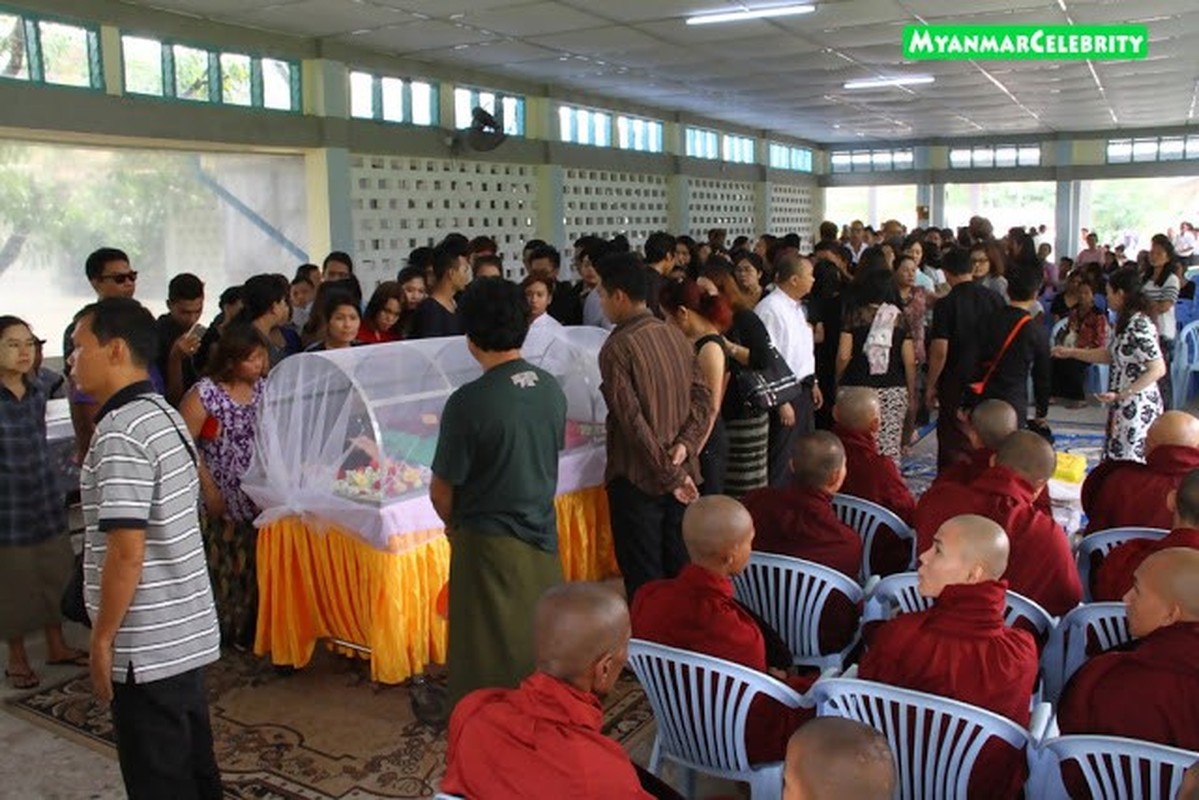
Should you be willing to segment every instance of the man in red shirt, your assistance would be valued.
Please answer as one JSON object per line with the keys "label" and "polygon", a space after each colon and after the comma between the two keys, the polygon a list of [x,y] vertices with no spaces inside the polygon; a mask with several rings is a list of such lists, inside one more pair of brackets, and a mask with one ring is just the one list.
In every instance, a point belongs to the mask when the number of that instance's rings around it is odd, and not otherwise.
{"label": "man in red shirt", "polygon": [[1199,612],[1199,551],[1188,548],[1172,548],[1149,555],[1135,572],[1134,585],[1124,598],[1133,642],[1088,660],[1069,681],[1058,704],[1058,721],[1062,734],[1083,733],[1128,737],[1199,751]]}
{"label": "man in red shirt", "polygon": [[846,477],[846,452],[839,439],[828,431],[817,431],[797,437],[792,453],[791,463],[792,479],[790,485],[780,488],[763,488],[749,493],[742,499],[752,518],[755,534],[754,549],[813,561],[837,570],[852,578],[858,577],[862,558],[862,540],[858,533],[841,522],[832,506],[833,495],[839,491]]}
{"label": "man in red shirt", "polygon": [[[635,637],[732,661],[785,681],[797,691],[806,692],[814,679],[794,677],[767,667],[765,638],[754,618],[735,601],[731,576],[742,572],[748,563],[754,538],[754,520],[739,502],[726,496],[713,495],[700,498],[688,507],[683,520],[683,536],[691,561],[676,578],[659,580],[644,584],[635,596],[631,612],[633,633]],[[747,723],[746,746],[750,760],[755,763],[782,761],[789,735],[814,715],[811,708],[791,709],[769,698],[759,697],[751,706]]]}
{"label": "man in red shirt", "polygon": [[1166,497],[1189,471],[1199,468],[1199,419],[1184,411],[1168,411],[1160,416],[1149,428],[1146,441],[1146,463],[1110,460],[1100,463],[1088,476],[1082,487],[1081,499],[1084,512],[1088,519],[1086,534],[1110,528],[1131,526],[1170,528],[1173,522],[1172,512],[1166,507]]}
{"label": "man in red shirt", "polygon": [[1017,431],[1004,440],[996,453],[994,463],[969,485],[945,484],[929,490],[918,503],[916,515],[918,546],[921,552],[931,547],[933,535],[946,520],[962,514],[977,514],[991,519],[1007,532],[1010,542],[1011,554],[1005,575],[1011,589],[1037,602],[1052,615],[1062,615],[1078,604],[1082,596],[1081,585],[1067,536],[1051,515],[1035,506],[1035,498],[1043,492],[1056,467],[1053,449],[1041,436],[1028,431]]}
{"label": "man in red shirt", "polygon": [[577,582],[557,587],[543,594],[535,610],[536,670],[515,689],[479,689],[457,702],[450,720],[446,773],[440,790],[480,800],[586,798],[593,800],[654,797],[642,790],[635,768],[620,745],[602,734],[603,708],[600,699],[613,687],[627,660],[630,625],[626,604],[617,594],[598,584]]}
{"label": "man in red shirt", "polygon": [[[877,434],[881,424],[881,407],[876,391],[867,387],[849,387],[839,391],[833,413],[835,422],[834,431],[845,449],[847,474],[839,491],[875,503],[893,512],[908,525],[913,524],[916,502],[894,461],[878,452]],[[874,550],[870,555],[873,573],[886,575],[910,569],[912,559],[911,544],[887,528],[881,528],[875,537]]]}
{"label": "man in red shirt", "polygon": [[822,717],[809,722],[792,735],[787,748],[782,800],[891,800],[897,781],[893,759],[886,736],[856,720],[837,717]]}
{"label": "man in red shirt", "polygon": [[1133,577],[1137,569],[1149,555],[1162,550],[1179,547],[1199,550],[1199,469],[1190,472],[1183,478],[1177,490],[1171,490],[1166,499],[1167,506],[1173,514],[1173,528],[1167,536],[1159,540],[1145,539],[1134,539],[1117,546],[1102,561],[1093,579],[1093,599],[1097,601],[1119,601],[1133,587]]}
{"label": "man in red shirt", "polygon": [[[1007,583],[1002,580],[1009,558],[1009,538],[998,524],[982,516],[967,514],[950,518],[937,528],[931,546],[920,555],[918,592],[936,600],[928,611],[900,615],[878,627],[858,668],[862,678],[947,697],[1001,714],[1023,726],[1029,725],[1030,702],[1038,670],[1038,649],[1031,633],[1004,625]],[[988,786],[998,793],[987,796],[1014,796],[1024,779],[1024,756],[1003,745],[987,745],[970,785]]]}

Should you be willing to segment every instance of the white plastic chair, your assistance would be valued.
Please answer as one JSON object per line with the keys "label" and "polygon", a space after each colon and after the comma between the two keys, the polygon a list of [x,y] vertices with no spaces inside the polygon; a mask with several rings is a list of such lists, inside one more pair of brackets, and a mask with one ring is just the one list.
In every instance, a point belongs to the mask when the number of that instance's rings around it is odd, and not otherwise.
{"label": "white plastic chair", "polygon": [[700,771],[722,778],[750,783],[752,800],[775,800],[781,797],[783,761],[751,766],[746,752],[745,729],[751,703],[758,695],[765,695],[790,708],[811,707],[812,701],[771,676],[729,661],[633,638],[629,644],[629,665],[636,675],[648,698],[657,724],[657,731],[648,767],[656,775],[664,757],[685,770],[688,786],[687,797],[694,797],[695,772]]}
{"label": "white plastic chair", "polygon": [[[863,623],[888,619],[898,614],[922,611],[932,607],[932,599],[921,596],[917,590],[918,576],[914,571],[889,576],[880,580],[869,593],[866,600],[862,619]],[[1057,623],[1057,618],[1051,615],[1041,606],[1023,595],[1009,590],[1004,617],[1006,625],[1011,626],[1020,620],[1027,620],[1034,628],[1043,640]]]}
{"label": "white plastic chair", "polygon": [[433,800],[466,800],[462,796],[443,793],[438,793],[434,796]]}
{"label": "white plastic chair", "polygon": [[1131,640],[1125,606],[1118,601],[1081,605],[1068,612],[1051,632],[1048,643],[1042,656],[1042,670],[1045,680],[1044,693],[1047,700],[1056,702],[1069,679],[1088,658],[1087,647],[1092,635],[1100,651],[1106,651]]}
{"label": "white plastic chair", "polygon": [[819,642],[820,622],[829,599],[836,593],[844,595],[851,604],[858,605],[863,597],[863,590],[855,581],[835,570],[820,564],[802,559],[773,554],[755,552],[751,554],[748,566],[741,574],[732,578],[737,598],[765,620],[782,638],[792,652],[794,664],[816,666],[822,669],[832,667],[841,668],[845,657],[857,643],[858,634],[839,652],[822,653]]}
{"label": "white plastic chair", "polygon": [[1185,408],[1188,400],[1186,395],[1193,374],[1199,371],[1199,319],[1186,325],[1178,334],[1175,345],[1174,359],[1171,368],[1171,377],[1173,401],[1173,408]]}
{"label": "white plastic chair", "polygon": [[1033,773],[1029,785],[1037,790],[1029,796],[1051,800],[1066,800],[1069,796],[1062,779],[1062,764],[1073,761],[1081,772],[1093,800],[1168,800],[1175,797],[1180,787],[1185,770],[1199,759],[1199,753],[1154,743],[1118,737],[1091,735],[1070,735],[1044,741],[1038,754],[1029,758]]}
{"label": "white plastic chair", "polygon": [[1121,527],[1107,529],[1090,534],[1082,538],[1075,551],[1075,559],[1083,589],[1085,603],[1092,602],[1091,587],[1092,558],[1097,554],[1105,557],[1120,544],[1135,539],[1148,539],[1159,540],[1169,533],[1167,529],[1140,527]]}
{"label": "white plastic chair", "polygon": [[[809,692],[817,704],[817,715],[843,717],[859,721],[883,733],[887,738],[897,767],[898,797],[904,800],[953,800],[966,797],[971,773],[985,744],[993,737],[1023,751],[1033,740],[1030,732],[1001,715],[951,699],[859,679],[834,678],[818,681]],[[1039,710],[1038,719],[1047,715]]]}
{"label": "white plastic chair", "polygon": [[915,564],[916,533],[895,514],[889,510],[873,502],[848,494],[839,493],[834,495],[832,504],[841,522],[858,532],[863,540],[863,561],[861,573],[861,579],[864,584],[873,576],[870,566],[876,533],[880,527],[887,527],[897,536],[908,541],[910,552],[908,567],[912,568]]}

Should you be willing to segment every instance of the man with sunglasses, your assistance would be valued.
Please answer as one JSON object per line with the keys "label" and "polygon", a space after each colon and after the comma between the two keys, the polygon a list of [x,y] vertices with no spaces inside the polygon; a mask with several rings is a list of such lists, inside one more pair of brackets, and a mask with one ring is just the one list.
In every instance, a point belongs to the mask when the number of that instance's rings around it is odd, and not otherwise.
{"label": "man with sunglasses", "polygon": [[[90,254],[85,261],[85,274],[99,300],[114,298],[134,298],[138,273],[132,269],[129,257],[124,251],[109,247],[102,247]],[[98,407],[93,398],[79,391],[71,380],[69,394],[71,417],[75,432],[76,448],[80,460],[86,454],[94,427],[94,418]],[[77,323],[75,318],[64,333],[63,346],[63,363],[68,364],[74,346],[72,336]],[[163,394],[165,387],[162,374],[155,364],[151,367],[151,379],[157,391]]]}

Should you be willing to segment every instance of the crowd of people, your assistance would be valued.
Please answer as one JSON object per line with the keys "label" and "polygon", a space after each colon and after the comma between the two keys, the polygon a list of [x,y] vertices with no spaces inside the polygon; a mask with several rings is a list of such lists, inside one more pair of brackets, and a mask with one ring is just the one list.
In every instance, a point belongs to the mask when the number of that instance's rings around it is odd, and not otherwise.
{"label": "crowd of people", "polygon": [[[656,231],[637,253],[625,238],[581,237],[567,254],[540,240],[526,243],[521,281],[508,281],[494,240],[456,235],[413,251],[403,270],[365,295],[350,255],[337,251],[288,275],[258,274],[220,292],[216,317],[203,326],[207,287],[193,274],[172,276],[164,315],[156,319],[135,298],[138,273],[124,251],[102,247],[85,260],[84,273],[97,295],[63,334],[68,380],[42,367],[34,324],[0,316],[1,610],[11,686],[28,689],[39,685],[23,639],[44,630],[51,663],[89,664],[98,697],[112,702],[122,768],[131,796],[159,796],[171,782],[190,782],[199,797],[220,796],[201,675],[223,644],[244,649],[253,643],[257,610],[255,506],[239,485],[252,457],[259,408],[271,368],[298,354],[433,337],[464,336],[484,375],[454,392],[442,414],[429,496],[450,537],[449,765],[444,789],[472,797],[530,796],[533,778],[553,797],[672,796],[600,734],[603,697],[623,668],[630,635],[734,660],[807,691],[816,677],[796,671],[780,635],[734,598],[732,581],[756,550],[812,560],[854,579],[919,567],[919,591],[935,605],[867,630],[858,658],[861,677],[964,700],[1027,725],[1041,641],[1003,622],[1005,590],[1016,591],[1060,617],[1090,592],[1126,602],[1138,649],[1096,657],[1067,688],[1059,707],[1062,730],[1126,735],[1199,750],[1199,675],[1189,654],[1199,642],[1199,420],[1171,406],[1168,375],[1188,257],[1164,234],[1132,263],[1092,238],[1077,258],[1051,262],[1043,226],[996,237],[987,219],[975,218],[958,231],[824,222],[809,249],[796,234],[733,239],[715,229],[703,241]],[[590,583],[561,587],[554,498],[566,403],[554,378],[520,358],[529,329],[581,324],[610,330],[598,360],[608,415],[605,487],[623,594]],[[1084,404],[1089,367],[1108,364],[1110,381],[1093,395],[1109,409],[1104,459],[1082,489],[1090,531],[1135,524],[1173,529],[1162,542],[1114,552],[1083,588],[1066,535],[1050,513],[1046,486],[1057,465],[1047,418],[1050,403]],[[860,797],[888,797],[895,778],[877,735],[763,701],[750,714],[746,745],[754,762],[788,760],[787,787],[822,785],[818,759],[862,759]],[[66,646],[58,608],[72,565],[60,481],[47,450],[44,407],[55,389],[70,396],[86,529],[81,584],[92,628],[90,654]],[[832,507],[839,491],[878,503],[915,530],[915,543],[884,529],[869,553]],[[938,479],[919,499],[910,493],[898,466],[935,413]],[[860,608],[835,598],[821,622],[821,648],[836,652],[855,640]],[[1001,752],[980,776],[1012,797],[1023,783],[1023,767]],[[1092,704],[1119,680],[1125,716]],[[1169,662],[1172,703],[1155,702],[1162,682],[1147,679]],[[565,753],[528,745],[556,735],[578,746]],[[836,781],[803,797],[839,797]],[[155,744],[169,735],[181,743],[168,754]],[[563,278],[566,257],[579,279]]]}

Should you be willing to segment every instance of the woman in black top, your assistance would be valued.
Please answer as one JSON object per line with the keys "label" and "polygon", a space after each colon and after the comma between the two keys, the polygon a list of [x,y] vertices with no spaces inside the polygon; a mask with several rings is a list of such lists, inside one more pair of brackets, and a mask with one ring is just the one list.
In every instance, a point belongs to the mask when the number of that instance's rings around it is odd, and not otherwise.
{"label": "woman in black top", "polygon": [[739,498],[751,490],[766,486],[768,481],[768,445],[769,417],[766,411],[749,406],[738,388],[736,377],[737,372],[744,369],[763,370],[770,365],[770,337],[762,321],[753,311],[751,302],[738,288],[733,271],[725,260],[718,259],[708,265],[698,283],[708,291],[715,291],[727,301],[732,310],[731,324],[724,333],[724,343],[730,378],[721,409],[721,416],[729,442],[728,463],[725,479],[725,494]]}
{"label": "woman in black top", "polygon": [[882,418],[878,438],[879,452],[899,463],[902,452],[903,430],[909,407],[914,406],[916,381],[914,349],[907,323],[900,307],[892,273],[884,267],[873,267],[857,274],[850,290],[852,305],[846,315],[838,341],[836,364],[838,386],[860,386],[876,389],[879,398]]}
{"label": "woman in black top", "polygon": [[724,298],[703,291],[694,280],[686,279],[682,281],[669,281],[664,284],[659,295],[660,307],[667,321],[680,329],[694,345],[696,356],[712,397],[713,421],[699,459],[703,481],[700,490],[705,495],[724,493],[728,454],[728,441],[720,412],[727,382],[726,356],[720,331],[727,329],[731,321],[732,312]]}

